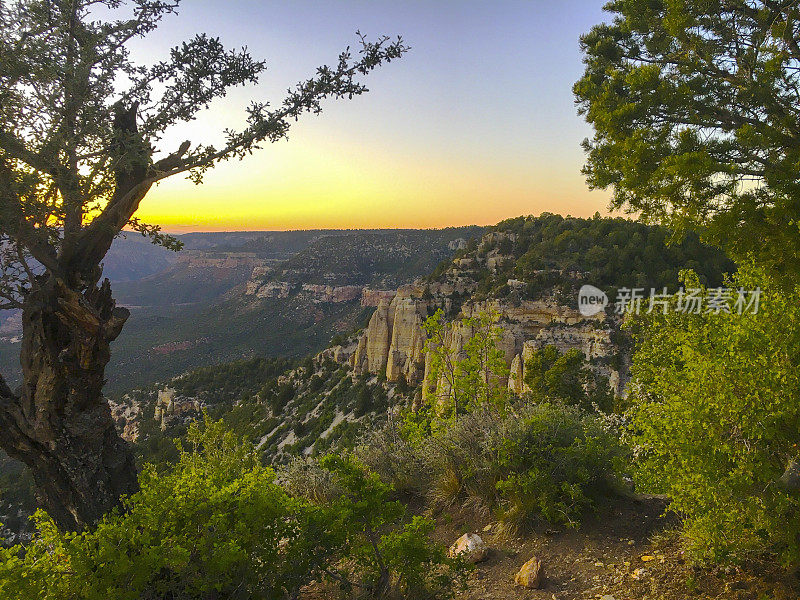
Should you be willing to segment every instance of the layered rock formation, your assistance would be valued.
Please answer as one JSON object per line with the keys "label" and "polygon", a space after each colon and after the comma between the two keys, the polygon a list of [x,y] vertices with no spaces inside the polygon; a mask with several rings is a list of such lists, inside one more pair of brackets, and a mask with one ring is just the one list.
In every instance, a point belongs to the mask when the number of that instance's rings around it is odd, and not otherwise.
{"label": "layered rock formation", "polygon": [[109,398],[108,401],[115,424],[122,438],[129,442],[137,442],[139,435],[139,422],[141,415],[141,406],[137,403],[133,402],[126,396],[123,401],[118,403]]}
{"label": "layered rock formation", "polygon": [[[547,345],[555,345],[562,353],[577,348],[590,360],[613,356],[617,351],[611,340],[611,328],[604,313],[588,317],[581,314],[576,308],[560,305],[554,299],[509,301],[500,299],[470,300],[459,307],[456,303],[459,299],[472,296],[478,286],[471,274],[481,267],[493,270],[510,258],[503,255],[497,246],[505,240],[514,242],[514,236],[495,232],[485,236],[479,247],[492,249],[475,253],[455,260],[439,281],[425,283],[421,282],[401,287],[391,300],[381,299],[368,325],[361,335],[349,362],[356,373],[384,373],[389,381],[397,381],[402,374],[409,383],[416,384],[428,378],[430,369],[426,364],[424,346],[426,336],[422,324],[438,307],[452,317],[446,336],[446,345],[456,355],[463,355],[465,344],[474,334],[462,319],[485,313],[498,315],[498,326],[503,330],[497,345],[504,355],[511,374],[505,383],[513,393],[522,394],[525,390],[525,365],[534,351]],[[616,394],[623,393],[619,373],[595,360],[595,370],[608,378]],[[521,288],[525,282],[509,279],[509,289]]]}
{"label": "layered rock formation", "polygon": [[171,420],[180,419],[190,420],[202,411],[202,404],[198,399],[176,396],[175,390],[171,388],[167,388],[159,391],[155,407],[154,415],[154,419],[160,423],[163,432]]}
{"label": "layered rock formation", "polygon": [[[603,324],[604,314],[586,318],[573,308],[540,301],[522,301],[519,306],[508,305],[498,300],[464,305],[461,312],[462,317],[476,316],[483,312],[498,314],[502,334],[496,346],[503,351],[510,369],[509,388],[518,393],[523,392],[524,365],[535,349],[554,344],[562,353],[578,347],[588,359],[608,356],[616,352],[610,338],[611,330]],[[357,373],[384,371],[388,380],[396,381],[402,373],[410,383],[419,383],[426,375],[424,351],[425,334],[422,325],[434,302],[412,297],[413,286],[400,290],[391,302],[382,301],[359,339],[357,348],[349,362]],[[458,355],[474,333],[459,320],[451,324],[446,337],[448,347]]]}
{"label": "layered rock formation", "polygon": [[358,346],[351,360],[351,364],[357,374],[364,372],[370,372],[377,373],[386,368],[394,322],[394,311],[392,307],[394,300],[390,304],[384,300],[380,302],[372,316],[365,331],[359,340]]}
{"label": "layered rock formation", "polygon": [[286,282],[271,282],[261,285],[252,282],[248,282],[246,290],[246,294],[251,295],[264,299],[269,298],[285,298],[289,296],[294,286]]}
{"label": "layered rock formation", "polygon": [[344,302],[361,298],[363,289],[363,286],[335,286],[325,285],[303,284],[301,289],[312,296],[314,302],[331,302],[335,303]]}
{"label": "layered rock formation", "polygon": [[459,250],[463,249],[467,247],[467,240],[463,238],[458,238],[453,240],[448,243],[448,248],[451,250]]}
{"label": "layered rock formation", "polygon": [[377,307],[382,300],[390,303],[396,294],[396,290],[383,290],[364,288],[362,292],[361,301],[361,306],[365,307],[372,306]]}
{"label": "layered rock formation", "polygon": [[186,267],[201,268],[229,269],[236,268],[256,268],[266,267],[271,261],[260,258],[255,253],[243,252],[228,252],[193,250],[185,250],[177,255],[177,263]]}
{"label": "layered rock formation", "polygon": [[377,306],[381,300],[391,301],[397,292],[393,290],[378,290],[359,285],[346,285],[338,286],[323,284],[301,284],[269,278],[274,274],[274,269],[267,266],[258,266],[253,269],[250,279],[245,285],[245,296],[254,296],[261,299],[279,299],[286,298],[295,293],[302,293],[310,297],[314,303],[338,303],[359,300],[362,306]]}

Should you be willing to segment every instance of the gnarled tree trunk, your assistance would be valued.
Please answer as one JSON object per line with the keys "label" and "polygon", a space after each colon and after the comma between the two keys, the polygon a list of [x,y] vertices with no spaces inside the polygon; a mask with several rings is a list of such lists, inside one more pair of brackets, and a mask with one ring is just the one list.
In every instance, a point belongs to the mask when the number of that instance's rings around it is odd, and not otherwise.
{"label": "gnarled tree trunk", "polygon": [[102,395],[105,367],[110,357],[110,342],[118,336],[129,313],[125,308],[115,308],[108,280],[98,287],[92,284],[86,292],[76,292],[55,276],[43,276],[25,300],[23,308],[23,339],[20,359],[23,373],[23,387],[18,394],[13,393],[0,377],[0,444],[9,455],[26,463],[34,474],[40,503],[63,529],[77,530],[95,522],[119,503],[120,496],[137,490],[136,470],[131,449],[117,434],[108,404]]}

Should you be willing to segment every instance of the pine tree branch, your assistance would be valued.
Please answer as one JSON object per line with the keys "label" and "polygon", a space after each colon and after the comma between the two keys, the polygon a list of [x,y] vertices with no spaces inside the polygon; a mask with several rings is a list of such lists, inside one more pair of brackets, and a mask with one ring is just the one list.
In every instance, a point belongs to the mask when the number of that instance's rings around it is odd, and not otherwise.
{"label": "pine tree branch", "polygon": [[25,144],[12,134],[4,130],[0,129],[0,147],[7,158],[10,158],[21,161],[30,167],[43,173],[50,174],[57,168],[56,164],[51,162],[42,155],[27,148]]}

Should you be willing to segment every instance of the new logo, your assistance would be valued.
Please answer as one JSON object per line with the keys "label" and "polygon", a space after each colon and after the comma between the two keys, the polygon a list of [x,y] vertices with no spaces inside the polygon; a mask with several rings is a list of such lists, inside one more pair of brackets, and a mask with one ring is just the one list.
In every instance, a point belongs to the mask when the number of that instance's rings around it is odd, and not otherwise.
{"label": "new logo", "polygon": [[585,316],[592,316],[603,310],[608,304],[608,297],[603,291],[591,285],[582,285],[579,291],[578,298],[578,308],[580,313]]}

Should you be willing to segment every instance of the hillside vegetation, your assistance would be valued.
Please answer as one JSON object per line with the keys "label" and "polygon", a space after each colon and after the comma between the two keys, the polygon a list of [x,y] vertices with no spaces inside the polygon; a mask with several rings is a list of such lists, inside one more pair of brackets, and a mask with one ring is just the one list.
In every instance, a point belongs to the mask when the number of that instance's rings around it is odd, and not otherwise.
{"label": "hillside vegetation", "polygon": [[[575,298],[575,275],[579,275],[581,281],[603,289],[612,297],[615,290],[622,286],[660,289],[665,286],[674,292],[679,284],[679,272],[684,269],[692,269],[704,285],[717,286],[723,284],[723,273],[732,273],[736,266],[723,253],[701,242],[697,235],[691,233],[681,237],[673,236],[667,229],[620,218],[575,218],[545,213],[538,217],[519,217],[500,222],[493,230],[507,235],[478,245],[477,240],[456,255],[456,259],[475,253],[484,256],[494,254],[502,257],[494,274],[485,269],[480,273],[478,294],[482,297],[502,297],[510,292],[508,279],[523,281],[525,297],[536,298],[555,291],[566,305]],[[446,260],[428,278],[429,282],[441,279],[451,264]]]}
{"label": "hillside vegetation", "polygon": [[[386,372],[355,371],[349,358],[363,331],[337,335],[326,351],[303,359],[255,358],[190,371],[161,384],[130,391],[114,406],[120,428],[136,439],[140,464],[145,465],[143,495],[130,499],[130,516],[110,519],[100,530],[111,540],[137,519],[137,528],[172,527],[168,512],[144,522],[149,494],[187,483],[186,461],[208,461],[209,470],[223,454],[188,454],[172,443],[172,438],[197,440],[196,420],[225,437],[228,451],[271,466],[276,471],[229,471],[230,479],[210,480],[202,493],[221,498],[237,477],[260,482],[248,491],[298,522],[289,540],[299,551],[295,563],[258,556],[245,532],[269,529],[268,514],[239,514],[227,537],[202,540],[209,553],[198,561],[217,561],[217,544],[238,544],[240,576],[216,577],[215,581],[243,582],[268,564],[270,574],[245,585],[267,585],[311,599],[341,592],[375,594],[381,588],[406,597],[447,597],[466,586],[466,598],[485,597],[484,576],[494,582],[496,598],[515,597],[507,568],[518,569],[539,546],[559,550],[548,557],[548,590],[581,596],[584,592],[624,594],[626,589],[660,589],[663,598],[713,598],[732,581],[743,590],[791,589],[792,582],[754,571],[752,565],[778,553],[792,561],[792,531],[778,525],[795,511],[790,494],[774,486],[769,513],[760,508],[765,498],[754,489],[778,477],[791,436],[773,432],[758,443],[753,430],[731,428],[730,416],[709,404],[700,435],[706,444],[691,444],[691,460],[684,445],[691,435],[680,393],[688,379],[697,399],[714,384],[723,395],[740,389],[719,384],[730,380],[723,340],[734,341],[744,357],[753,335],[792,340],[795,309],[780,304],[781,324],[772,329],[776,313],[659,317],[645,313],[621,318],[610,305],[597,327],[609,327],[622,365],[631,363],[636,393],[616,398],[595,357],[547,343],[526,356],[524,386],[513,388],[502,343],[508,323],[479,307],[545,302],[546,306],[574,306],[577,287],[588,280],[610,291],[627,285],[665,287],[758,283],[758,274],[745,271],[730,278],[734,264],[692,237],[668,246],[665,230],[617,219],[576,219],[545,215],[505,221],[415,285],[423,288],[469,278],[455,308],[446,313],[434,291],[426,302],[432,309],[425,323],[426,380],[387,379]],[[480,533],[493,548],[473,574],[447,557],[442,545],[454,541],[453,511],[462,528]],[[63,544],[70,561],[91,565],[103,558],[105,540],[83,545],[59,538],[41,516],[34,548]],[[161,567],[174,575],[141,582],[139,590],[212,585],[165,552]],[[673,530],[662,531],[650,544],[646,537],[677,521],[656,519],[664,505],[639,495],[642,491],[668,492],[683,516],[689,543]],[[597,552],[580,547],[584,535],[597,539],[597,519],[630,541]],[[721,480],[730,461],[760,465],[758,482],[737,476]],[[690,370],[678,356],[695,342],[708,361],[701,371]],[[781,350],[766,375],[787,382],[780,368],[793,360]],[[444,341],[458,327],[473,332],[455,352]],[[719,582],[718,587],[699,585],[689,575],[673,576],[694,564],[694,572]],[[33,568],[54,569],[41,562],[8,566],[9,580]],[[734,578],[703,566],[710,561],[738,565]],[[197,544],[189,529],[176,529],[176,544]],[[339,519],[366,509],[354,530]],[[746,401],[737,412],[764,421]],[[558,325],[556,332],[583,327],[581,321]],[[753,377],[750,363],[741,363],[741,378]],[[304,554],[310,535],[314,540],[314,560]],[[724,535],[732,526],[742,533],[733,540]],[[614,252],[624,253],[625,261],[606,261]],[[381,518],[380,535],[368,519]],[[694,494],[718,499],[703,505]],[[711,522],[696,506],[718,515]],[[688,461],[670,464],[664,453]],[[708,443],[718,449],[709,463]],[[131,547],[133,557],[146,550]]]}
{"label": "hillside vegetation", "polygon": [[[487,269],[472,270],[474,295],[459,297],[459,306],[488,297],[512,303],[521,298],[553,297],[565,305],[577,306],[576,288],[588,280],[611,290],[632,280],[636,285],[677,288],[679,271],[687,265],[703,265],[698,276],[713,285],[722,284],[723,274],[734,270],[733,264],[720,253],[692,238],[667,246],[668,231],[621,219],[582,219],[545,215],[501,222],[492,231],[515,236],[496,242],[494,232],[456,252],[455,257],[426,277],[426,282],[444,281],[453,276],[452,266],[464,258],[496,255],[501,258],[495,273]],[[261,359],[207,367],[170,381],[179,396],[199,398],[236,427],[236,431],[258,444],[269,459],[311,450],[320,453],[341,439],[351,446],[360,433],[385,420],[387,408],[401,406],[420,394],[420,386],[402,382],[387,382],[381,373],[354,374],[348,364],[337,363],[329,353],[305,360],[297,368],[275,371],[263,366]],[[272,307],[287,306],[287,310],[271,322],[264,314],[248,321],[246,329],[230,332],[231,341],[260,339],[262,328],[292,339],[310,335],[324,345],[334,337],[332,331],[326,341],[306,330],[298,330],[292,309],[301,298],[300,294],[293,299],[269,299]],[[549,377],[553,390],[558,378],[579,382],[590,376],[582,353],[559,359],[558,354],[543,360],[539,377]],[[620,352],[628,353],[629,342],[625,333],[618,330],[615,336]],[[617,251],[625,253],[626,261],[607,263],[602,257]],[[520,277],[526,286],[521,290],[509,290],[507,280]],[[217,318],[222,324],[226,322],[229,305],[222,303]],[[335,344],[353,344],[356,336],[338,335]],[[145,395],[151,405],[156,401],[155,390]],[[647,262],[644,256],[660,256],[658,261]],[[369,314],[364,310],[361,326]],[[176,433],[169,430],[163,436],[168,437]],[[531,381],[534,391],[541,386]],[[584,400],[589,407],[594,399]]]}

